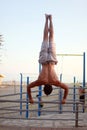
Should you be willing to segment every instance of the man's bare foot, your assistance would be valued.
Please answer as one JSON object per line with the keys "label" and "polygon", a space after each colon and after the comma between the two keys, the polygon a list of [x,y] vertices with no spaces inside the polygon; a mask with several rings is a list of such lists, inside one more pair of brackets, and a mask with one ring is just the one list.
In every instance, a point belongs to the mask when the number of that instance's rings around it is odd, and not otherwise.
{"label": "man's bare foot", "polygon": [[47,16],[49,17],[49,20],[52,20],[52,15]]}
{"label": "man's bare foot", "polygon": [[46,19],[48,20],[49,16],[48,14],[45,14]]}

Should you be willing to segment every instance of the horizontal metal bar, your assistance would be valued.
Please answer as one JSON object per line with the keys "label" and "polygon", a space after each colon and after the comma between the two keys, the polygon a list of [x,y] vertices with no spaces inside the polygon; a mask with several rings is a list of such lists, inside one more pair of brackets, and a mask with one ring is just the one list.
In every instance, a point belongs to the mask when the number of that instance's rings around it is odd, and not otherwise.
{"label": "horizontal metal bar", "polygon": [[[15,105],[9,106],[5,106],[0,108],[1,109],[5,109],[3,108],[7,109],[5,108],[9,109],[7,108],[19,108],[19,104],[17,105],[13,106]],[[22,105],[23,107],[27,105],[25,104]]]}
{"label": "horizontal metal bar", "polygon": [[[19,95],[21,94],[19,93],[15,93],[17,94],[12,94],[0,95],[0,97],[12,96]],[[26,94],[28,92],[22,92],[22,94]]]}
{"label": "horizontal metal bar", "polygon": [[28,103],[30,101],[20,100],[10,100],[0,99],[0,103],[4,103],[8,102],[15,103]]}
{"label": "horizontal metal bar", "polygon": [[83,54],[57,54],[57,56],[83,56]]}
{"label": "horizontal metal bar", "polygon": [[[57,110],[52,111],[54,110],[49,110],[37,109],[32,110],[22,109],[23,110],[19,109],[9,109],[5,108],[7,109],[3,108],[4,109],[0,108],[0,110],[4,111],[9,111],[22,112],[26,112],[24,111],[28,112],[26,111],[32,112],[36,112],[38,111],[43,112],[54,113],[57,112],[55,113],[59,112],[57,113],[61,112]],[[70,112],[74,113],[72,112],[76,113],[77,111],[76,110],[74,111],[62,111],[63,114],[63,112],[67,112],[70,113],[68,112],[72,113]],[[77,112],[81,112],[82,111],[80,111]],[[8,113],[9,113],[10,112],[8,112]]]}
{"label": "horizontal metal bar", "polygon": [[3,110],[8,111],[17,111],[21,112],[19,111],[26,112],[24,111],[29,111],[31,110],[21,109],[23,110],[19,109],[10,109],[4,108],[0,108],[0,110],[5,111]]}
{"label": "horizontal metal bar", "polygon": [[[0,95],[0,97],[13,96],[19,95],[20,97],[20,93],[15,93],[17,94],[10,94],[4,95]],[[51,96],[60,95],[57,93],[55,94],[49,96]],[[23,92],[22,94],[27,94],[27,92]],[[44,96],[37,96],[40,97],[46,97]],[[73,95],[73,93],[71,94],[67,94],[69,95]],[[76,88],[74,89],[78,89],[80,88]],[[76,94],[74,95],[78,95],[80,94]],[[70,87],[69,89],[71,89]],[[87,89],[86,87],[85,89]],[[72,87],[72,89],[73,89],[73,88]],[[86,94],[85,93],[85,95],[86,95]]]}
{"label": "horizontal metal bar", "polygon": [[[67,120],[75,121],[75,119],[70,119],[72,118],[67,119],[61,118],[62,119],[54,118],[48,118],[50,119],[46,118],[34,118],[34,117],[26,119],[27,118],[23,118],[19,117],[21,118],[13,117],[0,117],[2,119],[17,119],[30,120],[45,120],[49,121],[58,120],[66,121]],[[79,119],[79,121],[82,121],[82,119]]]}
{"label": "horizontal metal bar", "polygon": [[[10,102],[13,103],[29,103],[29,101],[21,100],[10,100],[0,99],[0,103]],[[50,101],[42,101],[42,103],[53,104],[61,104],[61,102],[55,101],[54,102]],[[66,104],[84,104],[81,102],[66,102]],[[37,103],[41,103],[40,102],[36,101],[33,102],[37,104]]]}

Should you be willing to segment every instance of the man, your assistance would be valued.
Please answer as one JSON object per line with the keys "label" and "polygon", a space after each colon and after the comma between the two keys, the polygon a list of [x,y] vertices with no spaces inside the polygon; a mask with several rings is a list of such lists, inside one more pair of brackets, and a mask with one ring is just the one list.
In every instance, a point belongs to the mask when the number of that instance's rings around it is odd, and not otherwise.
{"label": "man", "polygon": [[45,15],[46,19],[44,30],[43,40],[40,53],[39,59],[39,63],[42,64],[42,69],[39,76],[37,80],[33,82],[28,85],[27,90],[29,97],[29,101],[30,103],[34,103],[34,101],[31,94],[31,88],[33,88],[37,86],[44,85],[45,85],[44,90],[45,94],[47,95],[51,93],[52,89],[52,85],[57,86],[55,87],[59,87],[63,89],[64,89],[64,95],[62,100],[62,104],[63,104],[67,101],[66,100],[68,93],[68,86],[66,84],[62,83],[59,81],[56,73],[54,68],[55,66],[56,63],[57,65],[56,50],[54,42],[54,34],[53,30],[52,15],[47,15],[47,14]]}
{"label": "man", "polygon": [[85,89],[81,86],[80,85],[79,92],[79,96],[80,102],[86,103],[85,102]]}
{"label": "man", "polygon": [[79,91],[79,101],[82,102],[83,110],[84,113],[85,111],[85,88],[82,87],[84,86],[80,86]]}

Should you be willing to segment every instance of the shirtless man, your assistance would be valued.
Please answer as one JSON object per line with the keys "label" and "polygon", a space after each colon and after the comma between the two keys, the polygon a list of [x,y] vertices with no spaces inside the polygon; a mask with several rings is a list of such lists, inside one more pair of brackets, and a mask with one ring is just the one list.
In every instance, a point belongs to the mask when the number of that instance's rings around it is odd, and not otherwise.
{"label": "shirtless man", "polygon": [[[56,73],[54,68],[55,66],[56,63],[57,65],[56,50],[54,40],[53,24],[52,21],[52,15],[47,15],[47,14],[45,15],[46,19],[44,30],[43,40],[40,53],[39,58],[39,63],[42,64],[42,69],[39,76],[37,80],[31,83],[27,86],[27,90],[29,98],[29,102],[32,103],[34,103],[34,101],[31,94],[31,88],[38,87],[36,86],[44,85],[48,90],[49,91],[50,88],[48,88],[53,86],[51,85],[53,85],[57,87],[61,87],[60,88],[64,89],[64,95],[62,100],[62,104],[63,104],[67,101],[66,100],[68,93],[68,86],[66,84],[62,83],[59,81]],[[45,89],[44,90],[44,91],[46,95],[49,95],[48,94],[48,93],[46,94]]]}

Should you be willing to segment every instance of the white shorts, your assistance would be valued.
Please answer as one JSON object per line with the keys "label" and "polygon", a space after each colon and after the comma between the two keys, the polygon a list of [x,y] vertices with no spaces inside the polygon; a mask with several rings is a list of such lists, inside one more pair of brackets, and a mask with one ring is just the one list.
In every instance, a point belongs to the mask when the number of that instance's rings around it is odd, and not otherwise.
{"label": "white shorts", "polygon": [[57,60],[56,53],[55,44],[53,43],[42,42],[41,51],[40,52],[39,59],[39,63],[42,64],[46,64],[50,62],[54,62],[52,63],[57,64],[58,61]]}

